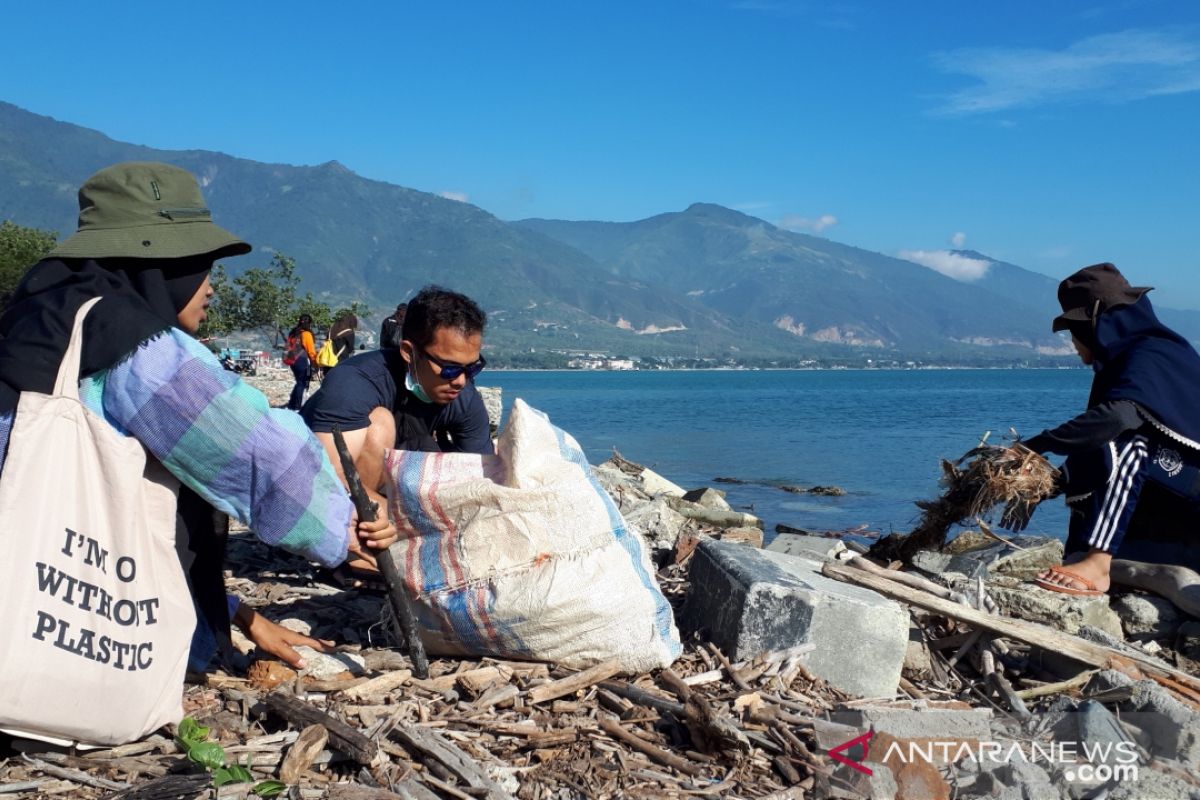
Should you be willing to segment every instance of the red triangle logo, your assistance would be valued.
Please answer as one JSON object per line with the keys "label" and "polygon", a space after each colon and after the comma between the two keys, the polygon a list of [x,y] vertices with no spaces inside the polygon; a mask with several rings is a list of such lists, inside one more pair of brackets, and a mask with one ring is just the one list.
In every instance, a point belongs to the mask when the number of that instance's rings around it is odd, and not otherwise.
{"label": "red triangle logo", "polygon": [[859,744],[863,746],[863,758],[867,756],[869,740],[873,737],[874,731],[870,729],[868,732],[836,746],[828,751],[828,755],[835,760],[869,776],[873,775],[873,771],[860,762],[847,757],[843,753]]}

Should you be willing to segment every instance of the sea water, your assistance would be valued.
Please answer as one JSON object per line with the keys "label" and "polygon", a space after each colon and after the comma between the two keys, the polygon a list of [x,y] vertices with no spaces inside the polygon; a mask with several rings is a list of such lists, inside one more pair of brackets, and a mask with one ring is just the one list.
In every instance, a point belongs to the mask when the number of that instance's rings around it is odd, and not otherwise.
{"label": "sea water", "polygon": [[[920,513],[913,501],[939,496],[940,460],[959,458],[990,431],[989,443],[1005,443],[1012,427],[1025,438],[1067,420],[1084,409],[1092,372],[1082,369],[1046,370],[1004,370],[646,371],[616,372],[554,371],[486,371],[478,383],[502,388],[506,410],[520,397],[578,439],[592,463],[603,462],[614,449],[686,488],[712,486],[726,490],[732,506],[763,518],[770,539],[776,523],[818,531],[841,531],[862,527],[875,532],[910,531]],[[1067,516],[1061,498],[1042,504],[1026,532],[1065,538]],[[846,490],[845,497],[785,493],[778,484],[797,486],[830,485]],[[715,483],[717,476],[749,482],[744,484]]]}

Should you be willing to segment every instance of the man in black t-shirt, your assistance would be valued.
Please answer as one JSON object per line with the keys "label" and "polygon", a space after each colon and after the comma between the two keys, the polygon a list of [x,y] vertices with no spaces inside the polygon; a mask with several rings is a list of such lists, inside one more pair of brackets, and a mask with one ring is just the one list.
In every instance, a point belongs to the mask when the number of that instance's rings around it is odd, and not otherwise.
{"label": "man in black t-shirt", "polygon": [[481,351],[486,314],[465,295],[429,285],[408,303],[399,347],[363,353],[339,364],[302,409],[301,416],[322,443],[344,482],[332,434],[333,427],[340,428],[363,484],[369,495],[385,509],[386,501],[382,492],[385,480],[384,451],[390,449],[493,454],[487,410],[472,381],[485,364]]}

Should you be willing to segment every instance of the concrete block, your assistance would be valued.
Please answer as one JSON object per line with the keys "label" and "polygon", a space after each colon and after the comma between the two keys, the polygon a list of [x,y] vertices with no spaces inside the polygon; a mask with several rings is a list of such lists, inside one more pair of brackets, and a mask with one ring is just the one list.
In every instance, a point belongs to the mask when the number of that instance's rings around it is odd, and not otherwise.
{"label": "concrete block", "polygon": [[689,594],[681,616],[682,624],[691,630],[707,630],[709,638],[734,661],[755,657],[761,653],[813,643],[816,647],[804,657],[808,669],[837,688],[859,696],[891,696],[896,692],[908,641],[909,615],[899,604],[872,591],[821,576],[818,562],[721,541],[703,540],[692,557]]}
{"label": "concrete block", "polygon": [[837,555],[847,549],[841,539],[790,533],[779,533],[766,548],[770,551],[821,561],[831,561],[836,559]]}

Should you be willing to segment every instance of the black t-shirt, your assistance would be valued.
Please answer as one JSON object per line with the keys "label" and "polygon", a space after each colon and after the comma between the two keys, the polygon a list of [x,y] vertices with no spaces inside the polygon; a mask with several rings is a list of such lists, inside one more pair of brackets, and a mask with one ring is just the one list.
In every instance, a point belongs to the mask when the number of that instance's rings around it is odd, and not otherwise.
{"label": "black t-shirt", "polygon": [[389,408],[396,417],[397,448],[413,450],[431,450],[432,442],[420,440],[432,436],[441,451],[493,454],[488,415],[481,396],[470,381],[451,404],[443,406],[421,402],[403,385],[407,367],[398,348],[389,348],[359,354],[339,363],[337,368],[329,372],[321,387],[304,405],[300,415],[312,431],[330,433],[335,426],[347,432],[368,427],[370,413],[377,407]]}

